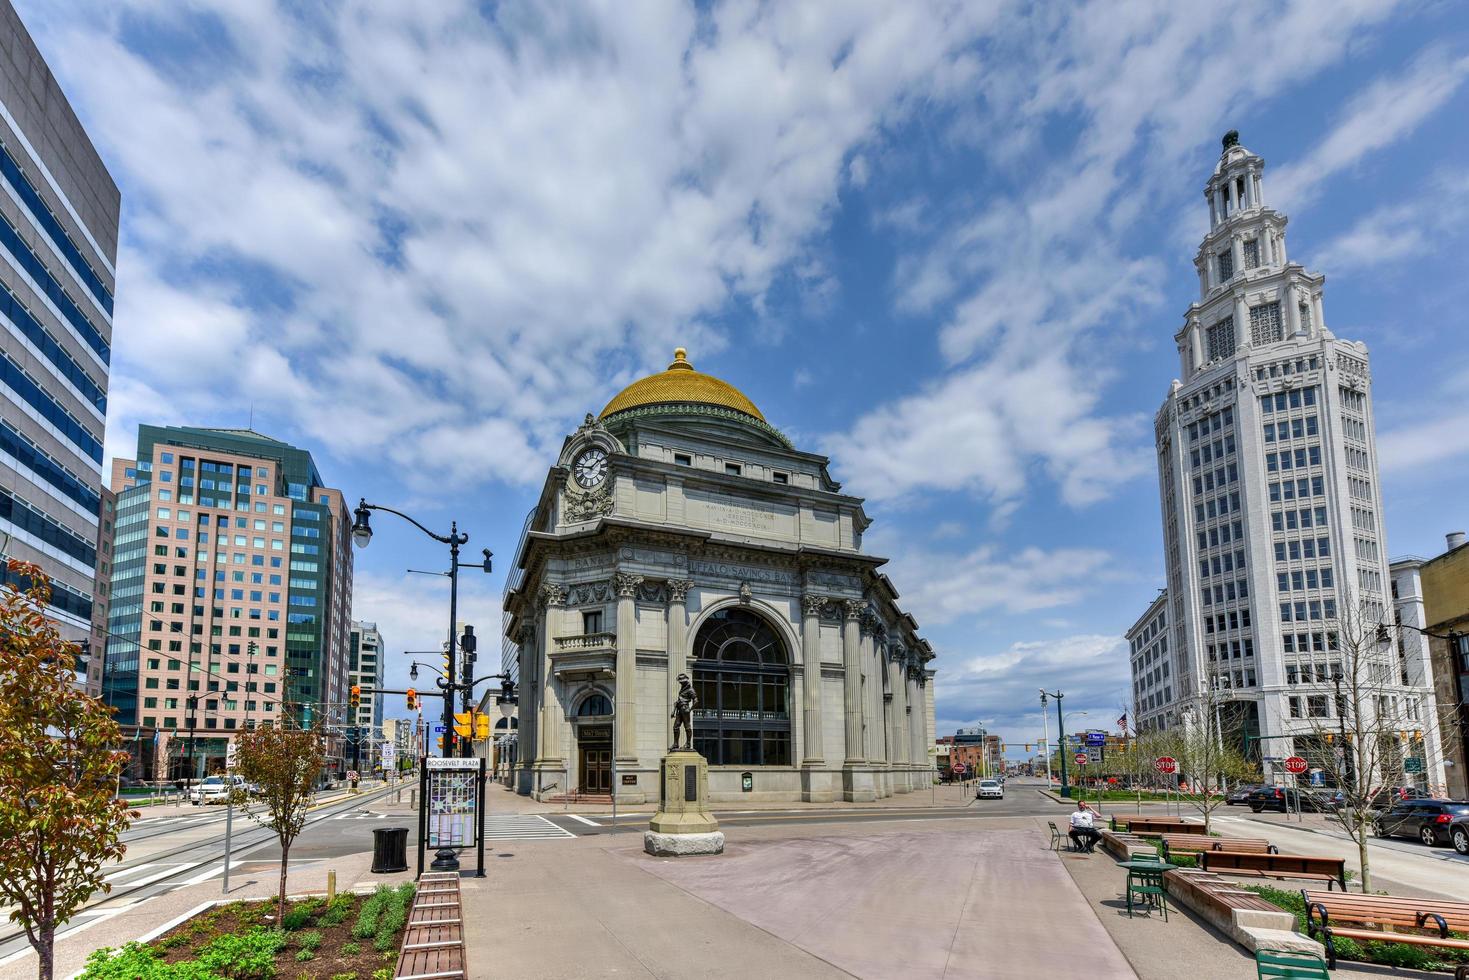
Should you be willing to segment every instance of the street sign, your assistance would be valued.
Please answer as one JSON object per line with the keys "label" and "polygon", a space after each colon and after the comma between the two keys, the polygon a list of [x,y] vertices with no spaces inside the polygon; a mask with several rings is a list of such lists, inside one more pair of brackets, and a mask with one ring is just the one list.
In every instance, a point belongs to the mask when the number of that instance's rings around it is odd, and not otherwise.
{"label": "street sign", "polygon": [[1418,757],[1410,757],[1404,758],[1404,773],[1421,773],[1423,770],[1423,760]]}
{"label": "street sign", "polygon": [[1298,775],[1306,772],[1308,768],[1307,762],[1304,758],[1297,756],[1292,756],[1284,760],[1283,766],[1287,772]]}
{"label": "street sign", "polygon": [[445,726],[441,724],[435,724],[433,727],[434,734],[438,735],[442,735],[445,731]]}
{"label": "street sign", "polygon": [[965,764],[962,762],[957,762],[951,766],[951,772],[957,775],[964,775],[967,770]]}
{"label": "street sign", "polygon": [[1106,732],[1088,732],[1086,735],[1086,743],[1090,746],[1105,746],[1106,742]]}
{"label": "street sign", "polygon": [[1085,753],[1077,753],[1074,758],[1074,761],[1077,766],[1086,766],[1089,760],[1088,757]]}
{"label": "street sign", "polygon": [[1177,772],[1177,765],[1176,760],[1172,757],[1165,756],[1156,758],[1153,765],[1156,771],[1165,774],[1171,774]]}

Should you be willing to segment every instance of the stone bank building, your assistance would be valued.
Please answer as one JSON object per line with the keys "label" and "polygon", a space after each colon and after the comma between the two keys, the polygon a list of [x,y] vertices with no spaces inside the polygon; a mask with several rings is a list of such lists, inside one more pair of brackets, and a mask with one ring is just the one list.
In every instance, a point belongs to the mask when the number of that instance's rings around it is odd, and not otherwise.
{"label": "stone bank building", "polygon": [[732,385],[695,370],[680,348],[666,371],[635,381],[568,437],[527,522],[505,598],[505,668],[519,679],[520,709],[513,778],[518,791],[541,799],[572,793],[635,803],[657,801],[659,761],[669,747],[677,674],[688,672],[697,690],[694,747],[710,761],[710,796],[716,800],[869,800],[930,785],[934,728],[932,650],[881,569],[885,559],[864,553],[861,539],[869,523],[860,499],[846,494],[827,472],[827,458],[798,450]]}

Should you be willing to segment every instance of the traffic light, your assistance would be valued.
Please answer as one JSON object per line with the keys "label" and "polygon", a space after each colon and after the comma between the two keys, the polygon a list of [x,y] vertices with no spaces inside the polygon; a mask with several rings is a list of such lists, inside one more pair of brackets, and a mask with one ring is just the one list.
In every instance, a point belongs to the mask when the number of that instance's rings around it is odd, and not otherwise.
{"label": "traffic light", "polygon": [[465,736],[470,736],[473,731],[473,712],[464,712],[462,713],[454,713],[454,719],[453,730],[456,735]]}
{"label": "traffic light", "polygon": [[416,689],[410,687],[406,692],[406,709],[412,711],[418,709],[418,698]]}
{"label": "traffic light", "polygon": [[361,686],[355,684],[351,686],[349,694],[349,703],[351,710],[355,715],[359,707],[361,698]]}
{"label": "traffic light", "polygon": [[478,740],[488,740],[491,736],[491,720],[488,714],[481,712],[474,712],[474,719],[475,724],[474,731],[474,737]]}
{"label": "traffic light", "polygon": [[444,735],[437,736],[437,747],[442,751],[444,747]]}

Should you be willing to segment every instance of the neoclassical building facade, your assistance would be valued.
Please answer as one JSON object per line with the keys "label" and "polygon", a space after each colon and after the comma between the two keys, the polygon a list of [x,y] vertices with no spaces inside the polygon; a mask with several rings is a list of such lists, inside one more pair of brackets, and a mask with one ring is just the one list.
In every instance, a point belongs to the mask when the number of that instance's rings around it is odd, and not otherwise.
{"label": "neoclassical building facade", "polygon": [[518,677],[520,700],[515,786],[541,800],[569,792],[635,803],[658,801],[659,760],[668,750],[678,674],[689,673],[696,688],[695,747],[709,762],[712,800],[869,800],[931,784],[934,729],[932,650],[897,604],[898,592],[880,569],[886,560],[862,552],[862,536],[869,523],[860,499],[843,493],[828,473],[826,457],[797,450],[736,387],[694,369],[681,348],[667,370],[632,383],[567,439],[527,522],[505,598],[505,668]]}

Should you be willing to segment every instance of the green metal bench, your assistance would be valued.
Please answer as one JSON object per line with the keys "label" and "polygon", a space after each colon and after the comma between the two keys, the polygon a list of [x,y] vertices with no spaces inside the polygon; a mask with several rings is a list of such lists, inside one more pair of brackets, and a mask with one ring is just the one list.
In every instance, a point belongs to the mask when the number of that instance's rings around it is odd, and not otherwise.
{"label": "green metal bench", "polygon": [[1310,953],[1290,950],[1258,949],[1256,953],[1257,980],[1326,980],[1329,976],[1326,963],[1317,955]]}
{"label": "green metal bench", "polygon": [[1075,850],[1074,842],[1068,833],[1061,832],[1054,821],[1048,821],[1048,825],[1051,833],[1051,839],[1050,846],[1053,851],[1059,851],[1062,843],[1065,843],[1067,851]]}

